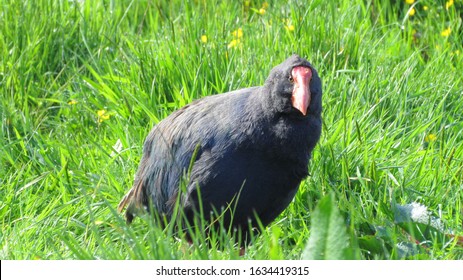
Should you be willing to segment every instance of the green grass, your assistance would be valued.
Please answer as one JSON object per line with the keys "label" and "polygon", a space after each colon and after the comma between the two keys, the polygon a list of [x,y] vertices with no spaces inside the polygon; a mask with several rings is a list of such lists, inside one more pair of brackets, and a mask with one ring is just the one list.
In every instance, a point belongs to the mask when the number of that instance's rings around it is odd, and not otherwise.
{"label": "green grass", "polygon": [[[462,0],[447,9],[444,1],[417,1],[413,17],[406,13],[412,7],[403,1],[270,1],[263,15],[258,13],[263,1],[168,1],[28,1],[0,0],[0,223],[0,259],[300,259],[311,232],[311,215],[319,199],[332,192],[349,228],[352,246],[359,246],[358,257],[365,259],[395,259],[404,257],[398,253],[397,244],[412,243],[410,236],[393,221],[393,205],[417,202],[427,206],[430,212],[444,223],[447,232],[462,236],[463,196],[463,96]],[[222,242],[225,249],[207,248],[199,231],[192,246],[174,236],[172,229],[162,229],[150,218],[139,219],[129,228],[115,209],[120,199],[131,186],[140,157],[144,139],[153,125],[176,109],[200,97],[263,83],[270,69],[294,52],[306,57],[317,68],[324,83],[323,134],[311,160],[310,175],[288,209],[249,246],[245,257],[238,257],[239,249],[222,233],[213,236]],[[419,253],[405,257],[414,259],[463,259],[463,250],[456,240],[417,246]],[[368,237],[382,242],[378,251],[372,251],[361,241]],[[230,45],[239,27],[243,34],[235,48]],[[118,140],[122,145],[120,152],[112,148]],[[442,34],[449,27],[451,34]],[[205,34],[208,42],[200,41]],[[101,117],[96,113],[105,110]]]}

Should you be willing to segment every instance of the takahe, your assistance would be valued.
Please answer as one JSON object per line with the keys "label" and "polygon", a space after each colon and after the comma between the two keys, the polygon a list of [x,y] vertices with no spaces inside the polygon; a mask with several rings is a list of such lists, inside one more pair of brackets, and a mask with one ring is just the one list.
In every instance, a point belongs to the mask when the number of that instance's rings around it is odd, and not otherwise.
{"label": "takahe", "polygon": [[202,213],[203,220],[212,223],[216,220],[211,213],[222,214],[222,225],[248,234],[250,228],[258,226],[258,220],[264,227],[272,222],[289,204],[294,197],[302,180],[308,175],[308,165],[311,153],[321,134],[322,84],[317,72],[308,61],[296,55],[293,55],[272,70],[264,85],[206,97],[195,101],[176,111],[155,126],[145,140],[143,154],[133,186],[119,204],[119,212],[127,205],[125,216],[129,224],[140,211],[152,209],[162,216],[171,218],[177,202],[189,223],[193,224],[196,213]]}

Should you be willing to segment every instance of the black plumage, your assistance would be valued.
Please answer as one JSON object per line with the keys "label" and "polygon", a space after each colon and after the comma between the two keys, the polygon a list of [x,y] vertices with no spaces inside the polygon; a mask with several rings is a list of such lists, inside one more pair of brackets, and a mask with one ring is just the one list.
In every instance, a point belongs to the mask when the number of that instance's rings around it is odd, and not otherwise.
{"label": "black plumage", "polygon": [[[288,205],[294,197],[302,180],[308,175],[308,165],[312,150],[318,141],[321,133],[322,89],[321,81],[316,71],[309,62],[294,54],[272,70],[263,86],[247,88],[203,98],[195,101],[176,111],[156,125],[149,134],[144,144],[143,154],[133,187],[122,200],[118,207],[120,211],[127,205],[126,218],[130,223],[137,212],[152,208],[159,214],[171,218],[177,200],[191,224],[195,212],[199,212],[199,202],[201,198],[202,213],[206,221],[210,221],[210,213],[215,211],[219,213],[227,207],[233,211],[225,211],[223,217],[224,225],[247,231],[250,226],[257,226],[257,216],[264,227],[272,222]],[[182,184],[187,187],[184,192],[179,191]]]}

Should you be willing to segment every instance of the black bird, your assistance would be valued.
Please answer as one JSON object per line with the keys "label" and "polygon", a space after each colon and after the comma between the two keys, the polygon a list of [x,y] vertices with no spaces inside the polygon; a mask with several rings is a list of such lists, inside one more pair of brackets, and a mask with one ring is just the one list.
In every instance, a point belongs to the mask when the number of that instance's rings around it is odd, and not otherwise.
{"label": "black bird", "polygon": [[212,222],[213,218],[209,213],[223,213],[223,226],[237,229],[247,234],[250,228],[258,226],[258,220],[265,226],[272,222],[289,204],[294,197],[302,180],[308,176],[308,166],[312,151],[319,139],[321,133],[322,85],[317,72],[308,61],[294,54],[272,70],[263,86],[247,88],[203,98],[195,101],[176,111],[156,125],[145,140],[142,157],[133,187],[124,197],[118,207],[120,212],[127,205],[125,216],[129,224],[135,215],[148,209],[153,209],[159,214],[168,218],[172,217],[177,202],[189,222],[194,223],[194,213],[202,212],[205,221]]}

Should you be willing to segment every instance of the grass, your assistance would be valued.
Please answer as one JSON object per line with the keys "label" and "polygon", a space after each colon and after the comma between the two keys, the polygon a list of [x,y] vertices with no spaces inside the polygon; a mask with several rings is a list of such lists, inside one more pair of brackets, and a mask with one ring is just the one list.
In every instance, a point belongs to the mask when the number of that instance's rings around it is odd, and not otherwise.
{"label": "grass", "polygon": [[[394,222],[394,205],[418,202],[443,222],[447,231],[459,236],[463,235],[463,93],[462,0],[447,7],[445,1],[416,1],[413,6],[401,1],[268,1],[268,7],[261,1],[164,1],[65,1],[53,0],[25,1],[0,0],[0,187],[0,259],[300,259],[311,232],[311,215],[319,199],[334,192],[339,210],[343,213],[354,246],[359,246],[358,257],[364,259],[463,259],[463,250],[456,240],[417,246],[418,253],[400,254],[399,245],[412,243],[410,235]],[[146,217],[128,227],[115,209],[120,199],[130,187],[141,155],[142,143],[152,126],[176,109],[200,97],[263,83],[270,69],[294,52],[309,59],[318,70],[324,82],[323,134],[311,160],[310,175],[288,209],[249,246],[245,257],[239,257],[239,249],[222,233],[213,236],[224,244],[224,250],[204,246],[204,238],[199,231],[192,246],[176,238],[171,229],[162,230],[153,220]],[[364,242],[368,237],[381,242],[378,250],[373,250]]]}

